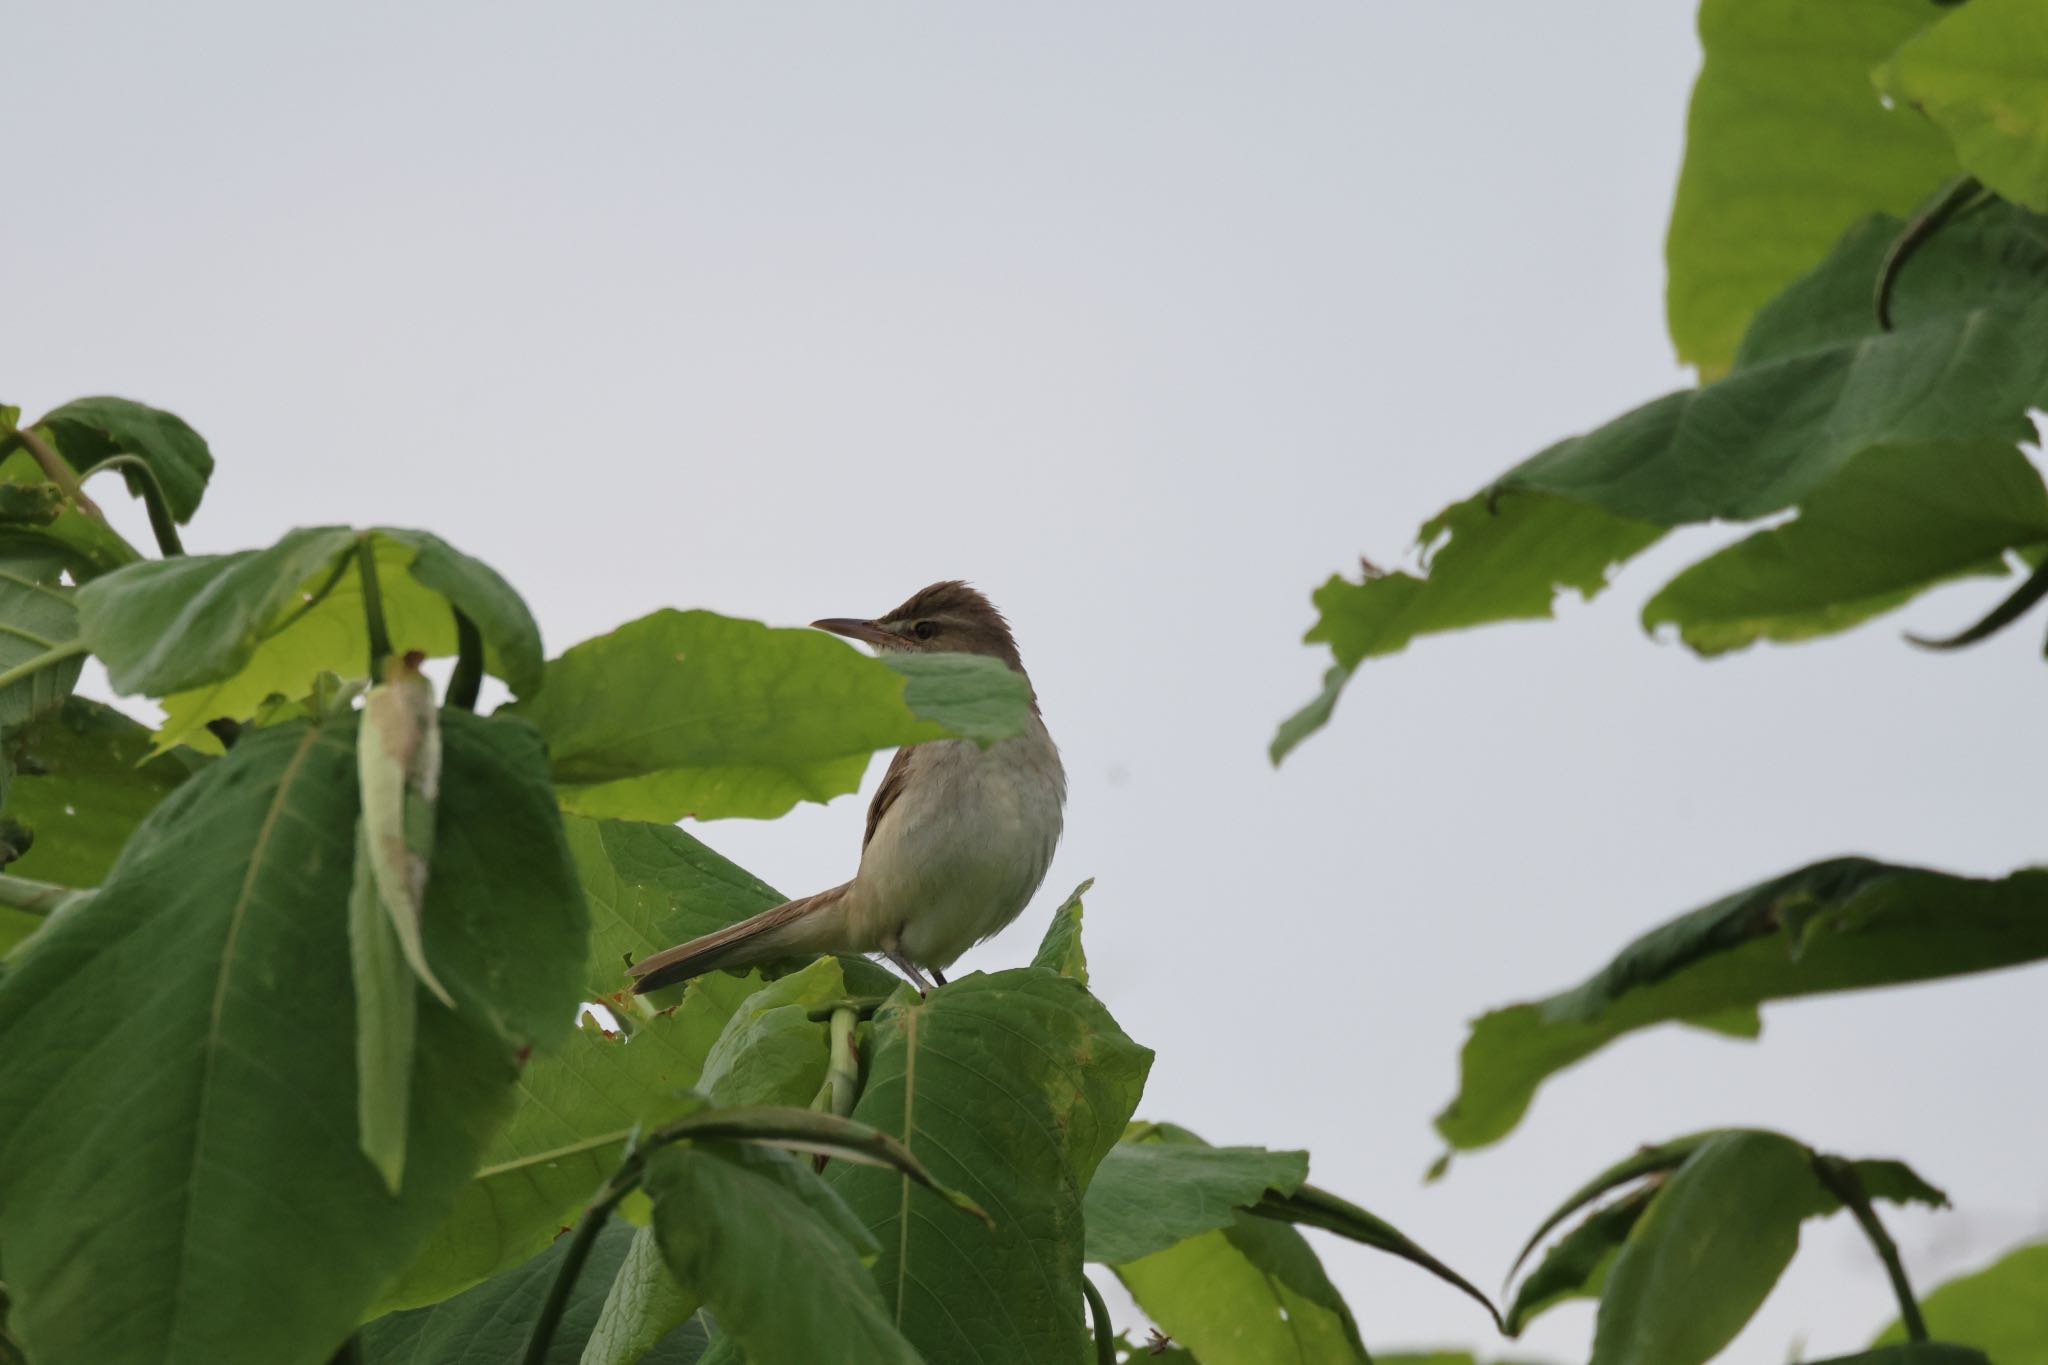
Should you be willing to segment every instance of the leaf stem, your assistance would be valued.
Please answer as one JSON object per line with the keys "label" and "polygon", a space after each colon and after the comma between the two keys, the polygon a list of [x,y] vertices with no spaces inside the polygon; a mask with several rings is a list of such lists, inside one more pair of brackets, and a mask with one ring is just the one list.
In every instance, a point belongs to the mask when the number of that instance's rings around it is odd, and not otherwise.
{"label": "leaf stem", "polygon": [[1097,1365],[1114,1365],[1115,1359],[1114,1332],[1107,1306],[1099,1291],[1085,1273],[1081,1277],[1083,1290],[1092,1323]]}
{"label": "leaf stem", "polygon": [[154,469],[142,457],[124,453],[104,459],[87,471],[87,477],[104,469],[118,468],[139,472],[142,496],[147,510],[153,534],[164,557],[182,556],[184,552],[167,496]]}
{"label": "leaf stem", "polygon": [[356,549],[370,649],[369,676],[373,684],[382,679],[386,661],[392,652],[374,557],[374,533],[366,531],[358,533]]}
{"label": "leaf stem", "polygon": [[1922,1343],[1929,1339],[1929,1332],[1917,1300],[1912,1291],[1897,1248],[1878,1218],[1860,1178],[1852,1165],[1837,1158],[1817,1156],[1813,1166],[1821,1181],[1850,1211],[1872,1245],[1884,1266],[1900,1308],[1902,1320],[1909,1340]]}
{"label": "leaf stem", "polygon": [[473,620],[458,608],[451,607],[456,627],[458,643],[458,658],[447,688],[445,704],[465,711],[474,712],[484,671],[484,652],[481,634]]}
{"label": "leaf stem", "polygon": [[79,893],[80,889],[8,874],[0,873],[0,905],[36,916],[46,916],[66,899]]}
{"label": "leaf stem", "polygon": [[638,1153],[629,1154],[616,1173],[578,1219],[538,1317],[529,1333],[521,1359],[522,1365],[543,1365],[572,1290],[597,1236],[615,1206],[638,1185],[642,1162]]}
{"label": "leaf stem", "polygon": [[1977,623],[1958,634],[1944,639],[1931,639],[1909,634],[1905,637],[1914,645],[1931,650],[1954,650],[1974,644],[1998,632],[2024,614],[2033,606],[2048,595],[2048,561],[2044,561],[2024,582]]}
{"label": "leaf stem", "polygon": [[76,473],[62,457],[30,427],[23,426],[15,431],[48,480],[53,483],[84,512],[104,523],[104,515],[98,507],[84,492]]}
{"label": "leaf stem", "polygon": [[1875,286],[1874,301],[1876,319],[1881,331],[1891,331],[1893,326],[1890,313],[1891,298],[1900,275],[1911,257],[1950,220],[1971,203],[1983,187],[1976,177],[1963,173],[1937,190],[1930,203],[1910,221],[1889,247],[1881,263]]}
{"label": "leaf stem", "polygon": [[82,639],[65,642],[10,668],[0,672],[0,690],[5,688],[46,668],[89,653],[89,648]]}

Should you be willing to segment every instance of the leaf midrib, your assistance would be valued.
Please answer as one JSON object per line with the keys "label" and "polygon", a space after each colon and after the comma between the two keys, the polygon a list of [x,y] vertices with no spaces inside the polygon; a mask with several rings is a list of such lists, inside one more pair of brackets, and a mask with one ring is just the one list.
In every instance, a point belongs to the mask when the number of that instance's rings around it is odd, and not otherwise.
{"label": "leaf midrib", "polygon": [[[179,1278],[193,1257],[195,1223],[190,1204],[198,1154],[204,1147],[220,1040],[221,1022],[239,935],[261,874],[266,868],[266,853],[303,762],[323,733],[318,728],[309,727],[285,768],[249,856],[249,864],[230,917],[209,1012],[192,1145],[194,1157],[187,1181],[184,1229],[178,1256]],[[165,1341],[174,1344],[178,1339],[179,1318],[188,1300],[185,1294],[176,1295]]]}

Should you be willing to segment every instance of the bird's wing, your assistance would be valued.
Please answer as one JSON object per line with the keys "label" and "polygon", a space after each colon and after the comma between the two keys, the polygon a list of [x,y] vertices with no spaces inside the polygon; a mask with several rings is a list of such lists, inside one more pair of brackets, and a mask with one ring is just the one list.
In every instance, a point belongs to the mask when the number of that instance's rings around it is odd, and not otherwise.
{"label": "bird's wing", "polygon": [[905,746],[897,750],[869,806],[862,848],[863,854],[871,841],[882,818],[906,788],[910,775],[910,757],[913,746]]}

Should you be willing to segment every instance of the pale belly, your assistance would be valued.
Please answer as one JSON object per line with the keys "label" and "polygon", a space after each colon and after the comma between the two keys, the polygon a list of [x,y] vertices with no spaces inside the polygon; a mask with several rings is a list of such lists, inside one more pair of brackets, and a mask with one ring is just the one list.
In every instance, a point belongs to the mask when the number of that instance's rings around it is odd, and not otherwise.
{"label": "pale belly", "polygon": [[905,956],[919,965],[943,969],[973,945],[999,931],[1018,916],[1042,882],[1061,832],[1065,782],[1056,749],[1036,716],[1028,732],[982,751],[969,741],[937,741],[918,746],[912,753],[913,778],[882,818],[863,855],[850,911],[860,938],[884,947],[893,939]]}

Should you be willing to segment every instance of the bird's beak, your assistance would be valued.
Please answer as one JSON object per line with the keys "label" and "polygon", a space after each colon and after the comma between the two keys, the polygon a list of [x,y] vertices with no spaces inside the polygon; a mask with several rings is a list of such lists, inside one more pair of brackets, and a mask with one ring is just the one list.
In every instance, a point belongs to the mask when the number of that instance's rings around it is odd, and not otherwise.
{"label": "bird's beak", "polygon": [[849,618],[827,618],[811,622],[812,627],[840,635],[844,637],[878,646],[896,645],[901,643],[898,637],[875,621]]}

